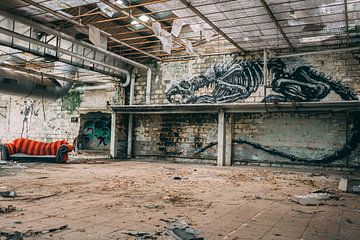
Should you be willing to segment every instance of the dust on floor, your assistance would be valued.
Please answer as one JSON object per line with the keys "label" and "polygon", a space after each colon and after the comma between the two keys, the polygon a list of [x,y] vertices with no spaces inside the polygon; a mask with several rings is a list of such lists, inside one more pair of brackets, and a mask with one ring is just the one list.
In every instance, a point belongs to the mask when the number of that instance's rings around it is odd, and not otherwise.
{"label": "dust on floor", "polygon": [[[18,194],[15,198],[0,197],[0,207],[7,210],[10,204],[12,209],[0,214],[0,231],[3,239],[17,232],[19,238],[36,239],[174,239],[168,223],[181,223],[187,225],[189,229],[205,239],[357,239],[360,234],[360,195],[338,192],[337,187],[340,175],[335,173],[269,168],[243,167],[216,167],[212,166],[146,162],[113,162],[105,163],[94,161],[93,164],[36,164],[12,174],[0,176],[0,191],[13,190]],[[331,195],[331,199],[321,201],[315,206],[305,206],[292,201],[293,195],[302,195],[324,187]]]}

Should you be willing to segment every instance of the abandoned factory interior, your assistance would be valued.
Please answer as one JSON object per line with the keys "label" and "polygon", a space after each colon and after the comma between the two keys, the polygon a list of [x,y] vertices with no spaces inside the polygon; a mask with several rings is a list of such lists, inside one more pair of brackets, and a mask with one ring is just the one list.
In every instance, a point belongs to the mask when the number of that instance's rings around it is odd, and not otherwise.
{"label": "abandoned factory interior", "polygon": [[0,240],[52,239],[77,240],[146,240],[356,240],[360,239],[360,0],[0,0]]}

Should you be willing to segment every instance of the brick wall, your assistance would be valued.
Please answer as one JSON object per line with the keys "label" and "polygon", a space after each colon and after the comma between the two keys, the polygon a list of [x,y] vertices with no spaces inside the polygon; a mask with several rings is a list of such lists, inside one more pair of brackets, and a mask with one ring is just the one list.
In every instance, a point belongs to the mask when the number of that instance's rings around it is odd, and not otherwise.
{"label": "brick wall", "polygon": [[100,109],[106,109],[107,101],[111,101],[113,95],[112,91],[90,91],[81,94],[72,92],[63,98],[56,101],[50,101],[38,99],[32,99],[14,96],[4,95],[0,95],[0,136],[1,142],[6,142],[20,137],[22,132],[24,137],[28,137],[36,140],[45,141],[53,141],[63,139],[72,142],[79,135],[80,129],[80,109],[83,113],[92,112],[96,112]]}
{"label": "brick wall", "polygon": [[[237,57],[233,55],[222,55],[218,56],[214,56],[199,58],[193,60],[177,62],[167,62],[160,64],[149,64],[153,71],[152,79],[151,104],[168,104],[165,94],[166,89],[170,86],[172,82],[183,79],[188,79],[193,76],[200,74],[210,67],[215,64],[227,63],[234,59],[256,59],[263,56],[259,55],[241,57]],[[360,92],[360,77],[359,52],[350,52],[348,53],[342,53],[324,54],[310,55],[293,58],[294,60],[304,61],[312,66],[317,70],[321,72],[335,80],[339,80],[346,85],[350,87],[359,94]],[[145,104],[146,77],[145,74],[136,80],[135,95],[135,104]],[[245,99],[236,101],[239,102],[261,102],[264,97],[264,87],[262,84],[258,90]],[[323,101],[336,101],[342,99],[332,91]],[[268,89],[268,95],[274,92],[270,89]]]}
{"label": "brick wall", "polygon": [[[266,162],[295,163],[290,159],[264,150],[272,150],[290,155],[303,161],[296,162],[302,164],[321,164],[313,161],[337,154],[349,140],[353,134],[354,120],[354,114],[344,113],[264,113],[234,114],[234,129],[232,135],[233,140],[243,140],[247,142],[241,144],[234,142],[232,156],[235,164],[242,164],[248,162]],[[215,162],[217,149],[217,114],[167,114],[163,115],[135,115],[134,136],[133,142],[134,150],[134,156],[169,156],[165,159],[178,159],[182,158],[208,160]],[[152,104],[168,104],[165,94],[165,90],[173,81],[190,77],[203,72],[213,64],[231,61],[235,56],[226,55],[222,56],[206,57],[188,61],[174,62],[150,65],[153,69],[152,96],[151,100]],[[350,87],[358,94],[360,94],[360,66],[357,57],[360,53],[338,53],[323,55],[319,54],[300,57],[300,59],[309,63],[316,69]],[[360,166],[360,151],[357,147],[350,155],[339,160],[329,161],[333,165],[343,165]],[[146,79],[143,77],[136,80],[136,104],[145,104],[145,95]],[[260,88],[248,98],[237,102],[260,102],[264,97],[264,87],[260,85]],[[332,91],[323,101],[339,101],[342,99]]]}

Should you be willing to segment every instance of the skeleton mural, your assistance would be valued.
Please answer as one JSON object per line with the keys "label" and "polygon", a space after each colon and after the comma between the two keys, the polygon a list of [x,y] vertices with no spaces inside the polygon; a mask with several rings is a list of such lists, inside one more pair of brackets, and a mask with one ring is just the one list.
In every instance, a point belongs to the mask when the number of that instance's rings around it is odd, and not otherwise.
{"label": "skeleton mural", "polygon": [[[264,80],[263,67],[263,61],[259,59],[257,60],[236,60],[226,64],[216,64],[209,68],[203,73],[189,79],[176,81],[172,82],[165,93],[169,103],[184,104],[215,103],[228,103],[248,98],[252,93],[256,92]],[[271,75],[271,83],[272,93],[264,97],[262,102],[308,102],[319,101],[327,96],[332,91],[336,93],[342,100],[358,100],[356,93],[351,89],[340,82],[318,71],[309,64],[298,58],[293,58],[289,59],[270,59],[267,64],[268,69]],[[331,154],[325,155],[317,159],[300,157],[272,148],[267,147],[260,144],[241,139],[232,140],[234,144],[242,144],[251,146],[256,149],[260,150],[297,162],[317,163],[326,164],[342,158],[348,155],[357,148],[360,138],[360,123],[359,112],[354,114],[354,124],[351,130],[351,137],[341,149],[336,150]],[[198,147],[193,155],[197,155],[217,145],[217,142],[211,142],[206,146]]]}
{"label": "skeleton mural", "polygon": [[[259,86],[263,83],[263,60],[236,60],[226,64],[216,64],[206,70],[204,73],[186,80],[180,80],[172,83],[166,92],[166,97],[170,103],[186,104],[193,103],[219,103],[234,102],[238,100],[245,99],[258,90]],[[332,90],[344,100],[358,100],[356,94],[352,89],[316,70],[309,64],[297,58],[295,59],[271,59],[267,65],[272,77],[271,87],[276,94],[266,96],[262,101],[274,101],[278,102],[291,101],[318,101],[326,97]]]}
{"label": "skeleton mural", "polygon": [[21,135],[22,138],[25,130],[26,138],[27,137],[28,133],[29,135],[32,118],[32,117],[37,116],[39,115],[40,107],[39,108],[39,103],[35,100],[28,98],[24,100],[24,105],[23,105],[20,113],[23,115],[23,119]]}

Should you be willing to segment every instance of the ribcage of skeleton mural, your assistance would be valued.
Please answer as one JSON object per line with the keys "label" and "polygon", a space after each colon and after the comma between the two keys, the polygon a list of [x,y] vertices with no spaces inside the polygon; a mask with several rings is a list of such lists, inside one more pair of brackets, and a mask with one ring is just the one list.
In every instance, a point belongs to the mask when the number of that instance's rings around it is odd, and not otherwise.
{"label": "ribcage of skeleton mural", "polygon": [[[169,102],[182,104],[191,103],[217,103],[234,102],[238,100],[245,99],[258,90],[259,86],[263,83],[263,62],[260,60],[245,60],[241,61],[236,61],[226,64],[216,64],[205,71],[204,73],[186,80],[174,81],[165,93]],[[262,101],[318,101],[326,97],[332,90],[340,96],[344,100],[358,100],[356,94],[353,90],[339,82],[324,74],[319,72],[311,66],[301,61],[295,59],[284,61],[280,59],[271,59],[268,64],[268,68],[272,74],[272,82],[271,86],[274,94],[269,95]]]}

